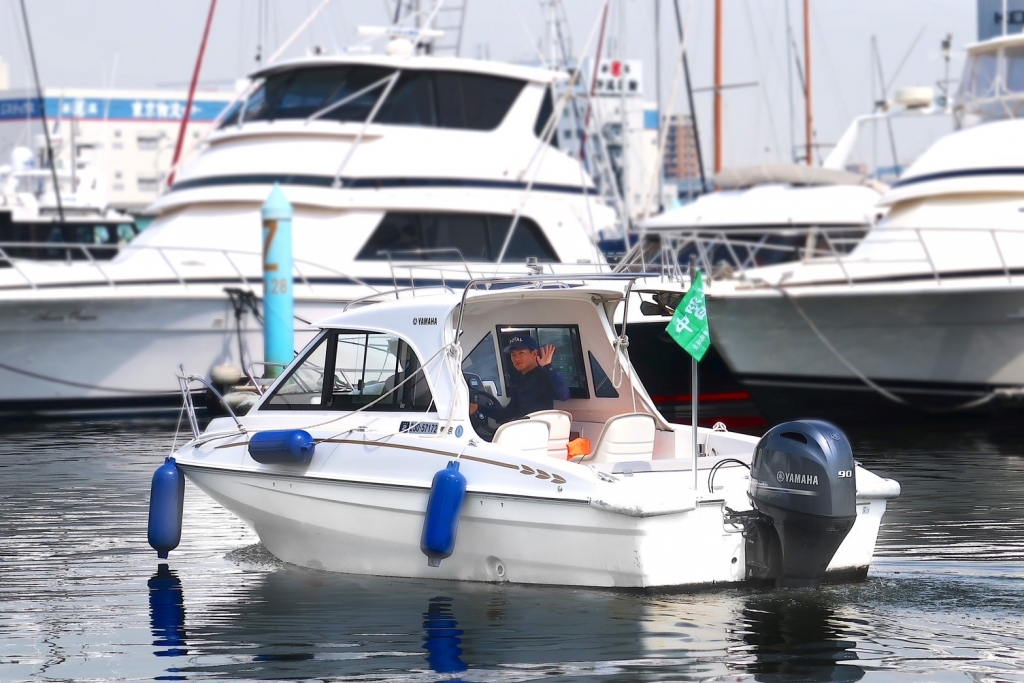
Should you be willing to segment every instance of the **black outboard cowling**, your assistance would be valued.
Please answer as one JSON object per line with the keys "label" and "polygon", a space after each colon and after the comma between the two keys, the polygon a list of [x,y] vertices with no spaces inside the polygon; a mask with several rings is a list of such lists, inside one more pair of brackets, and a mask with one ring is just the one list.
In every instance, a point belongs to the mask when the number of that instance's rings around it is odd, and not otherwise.
{"label": "black outboard cowling", "polygon": [[856,520],[856,496],[855,465],[851,444],[840,429],[824,421],[804,420],[780,424],[768,431],[756,445],[752,462],[748,495],[755,512],[747,518],[744,530],[747,579],[772,582],[777,586],[818,586],[829,563]]}

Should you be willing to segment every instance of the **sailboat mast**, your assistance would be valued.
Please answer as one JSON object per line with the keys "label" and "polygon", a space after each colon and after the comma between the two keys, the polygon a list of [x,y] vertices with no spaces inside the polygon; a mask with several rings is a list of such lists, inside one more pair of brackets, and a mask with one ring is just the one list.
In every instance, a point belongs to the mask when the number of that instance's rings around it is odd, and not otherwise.
{"label": "sailboat mast", "polygon": [[195,93],[212,22],[216,6],[217,0],[211,0],[204,31],[187,98],[186,106],[180,126],[167,184],[168,188],[172,185],[181,154],[192,107]]}
{"label": "sailboat mast", "polygon": [[803,17],[805,65],[805,95],[806,157],[807,165],[813,165],[813,123],[811,61],[810,38],[810,9],[809,0],[803,0]]}
{"label": "sailboat mast", "polygon": [[722,169],[722,39],[722,0],[715,0],[714,29],[715,33],[714,54],[714,91],[713,95],[714,117],[714,170],[717,175]]}

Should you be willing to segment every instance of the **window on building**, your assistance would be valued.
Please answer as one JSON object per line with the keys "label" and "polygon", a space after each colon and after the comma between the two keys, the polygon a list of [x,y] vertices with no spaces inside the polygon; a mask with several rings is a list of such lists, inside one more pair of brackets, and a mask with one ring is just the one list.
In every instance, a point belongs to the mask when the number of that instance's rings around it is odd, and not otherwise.
{"label": "window on building", "polygon": [[139,176],[137,179],[137,187],[139,192],[159,192],[159,180],[157,177],[149,176]]}
{"label": "window on building", "polygon": [[[396,260],[443,261],[458,261],[461,255],[468,262],[495,262],[509,230],[512,217],[481,214],[456,214],[388,212],[357,256],[361,260]],[[539,262],[557,262],[558,258],[538,225],[529,218],[520,217],[505,256],[505,261],[522,261],[529,257],[536,257]]]}
{"label": "window on building", "polygon": [[[498,325],[496,329],[501,349],[505,347],[513,336],[526,332],[534,337],[542,348],[551,343],[555,348],[552,366],[568,387],[571,398],[580,398],[585,399],[590,397],[578,327],[577,325]],[[508,354],[502,354],[502,364],[506,383],[514,385],[520,374],[512,365]]]}
{"label": "window on building", "polygon": [[159,149],[162,137],[161,135],[153,133],[154,134],[139,134],[137,137],[137,148],[141,151],[153,151]]}

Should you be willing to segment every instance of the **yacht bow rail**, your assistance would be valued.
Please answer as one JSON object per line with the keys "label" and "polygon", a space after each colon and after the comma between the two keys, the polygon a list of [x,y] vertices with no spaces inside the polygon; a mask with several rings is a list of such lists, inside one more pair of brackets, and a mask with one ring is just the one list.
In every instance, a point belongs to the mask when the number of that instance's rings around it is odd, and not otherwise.
{"label": "yacht bow rail", "polygon": [[827,278],[824,269],[814,282],[825,280],[851,285],[895,277],[929,277],[937,284],[967,276],[1004,277],[1009,284],[1015,276],[1024,276],[1024,231],[1018,229],[938,227],[934,228],[888,227],[870,231],[859,226],[835,227],[751,228],[664,231],[649,231],[634,237],[635,242],[616,267],[616,272],[655,272],[671,280],[685,280],[684,265],[693,255],[710,279],[754,279],[748,271],[766,266],[790,263],[824,268],[835,266],[836,274]]}

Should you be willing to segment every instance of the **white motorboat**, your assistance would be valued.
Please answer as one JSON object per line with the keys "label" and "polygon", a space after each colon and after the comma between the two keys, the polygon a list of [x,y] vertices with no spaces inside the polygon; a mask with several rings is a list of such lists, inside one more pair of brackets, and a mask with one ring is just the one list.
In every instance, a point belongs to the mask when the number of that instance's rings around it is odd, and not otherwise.
{"label": "white motorboat", "polygon": [[[215,419],[177,452],[155,474],[150,516],[150,541],[164,558],[178,543],[184,476],[251,526],[269,551],[286,562],[310,568],[371,575],[630,588],[765,581],[781,585],[816,585],[822,578],[861,579],[868,573],[886,501],[899,495],[899,485],[855,464],[849,443],[837,428],[818,422],[787,423],[760,439],[717,429],[698,429],[666,422],[639,381],[614,326],[616,312],[628,298],[633,279],[606,279],[568,285],[549,277],[531,285],[511,286],[509,280],[474,282],[463,291],[436,291],[354,308],[321,323],[322,330],[245,416]],[[508,402],[510,369],[500,350],[512,336],[524,332],[557,347],[553,363],[570,389],[570,398],[551,409],[497,426],[469,413],[469,403]],[[569,439],[587,438],[594,447],[568,460]],[[454,472],[465,479],[459,493]]]}
{"label": "white motorboat", "polygon": [[1024,151],[1024,122],[1012,116],[1024,99],[1022,36],[1016,34],[970,46],[956,110],[962,129],[940,139],[922,155],[879,202],[888,214],[850,254],[817,251],[794,263],[748,270],[732,278],[717,279],[708,289],[714,343],[764,414],[778,420],[811,412],[844,419],[898,417],[962,410],[986,410],[1016,403],[1024,383],[1024,227],[1021,222],[1024,170],[1019,161]]}
{"label": "white motorboat", "polygon": [[615,212],[596,196],[580,162],[549,144],[561,104],[552,95],[552,83],[568,77],[552,71],[474,60],[405,54],[303,57],[255,72],[253,88],[210,136],[201,151],[151,209],[157,218],[110,263],[43,263],[15,259],[0,274],[0,413],[42,414],[175,409],[177,392],[171,369],[180,363],[202,372],[226,363],[241,369],[261,358],[260,330],[247,306],[262,297],[261,205],[278,182],[294,207],[293,232],[296,332],[301,347],[317,330],[311,325],[344,303],[387,288],[464,283],[475,277],[532,272],[591,271],[605,266],[594,239],[617,229]]}

